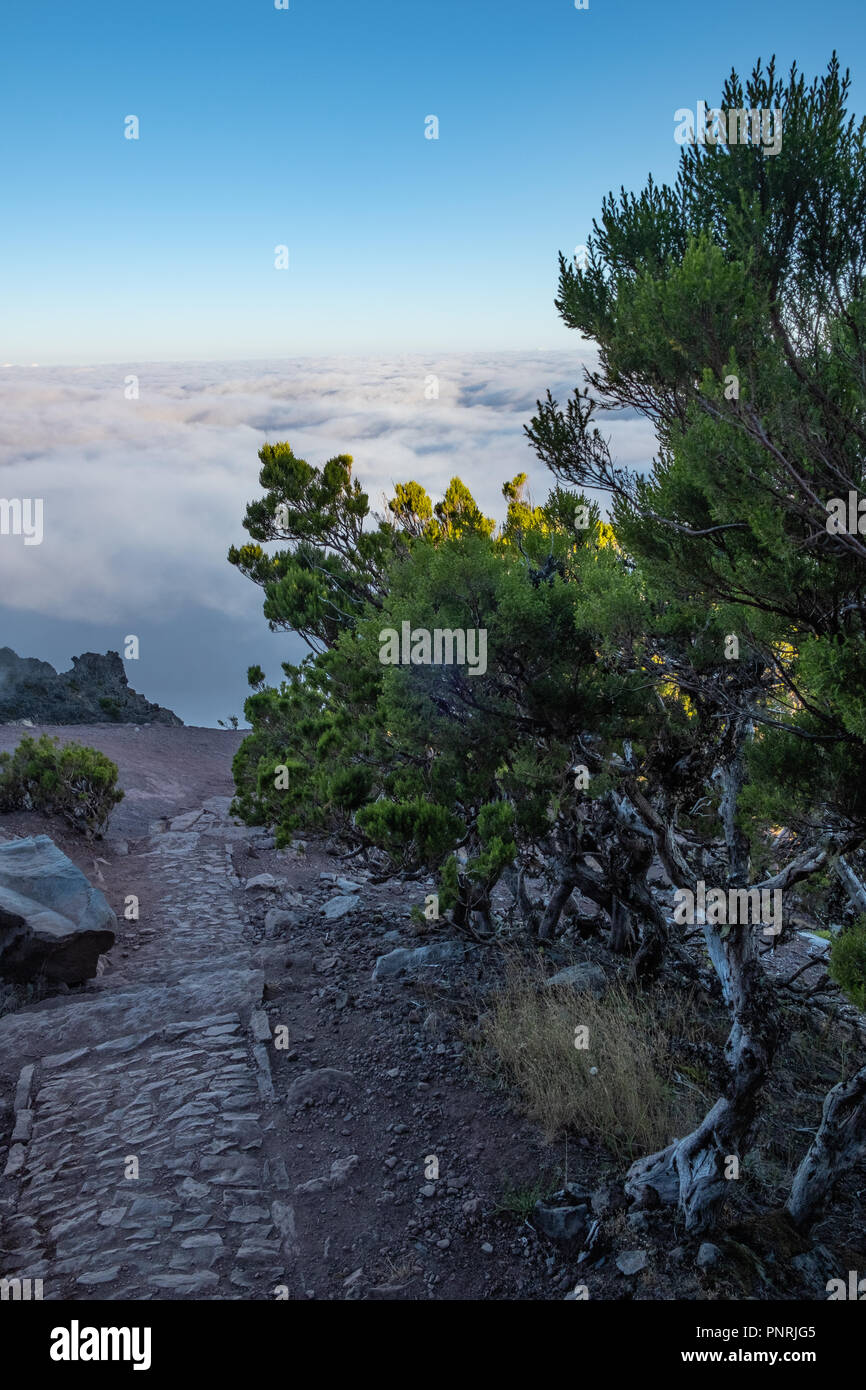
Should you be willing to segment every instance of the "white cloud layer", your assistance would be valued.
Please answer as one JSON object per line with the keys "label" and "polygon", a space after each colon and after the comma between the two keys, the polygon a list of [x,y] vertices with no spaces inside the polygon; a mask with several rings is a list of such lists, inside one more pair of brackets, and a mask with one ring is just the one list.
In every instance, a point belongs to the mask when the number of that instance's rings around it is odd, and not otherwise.
{"label": "white cloud layer", "polygon": [[[543,499],[553,482],[528,445],[522,430],[548,386],[561,402],[582,379],[581,364],[591,358],[577,353],[541,352],[404,357],[379,360],[333,357],[279,362],[131,364],[76,368],[5,367],[0,374],[0,498],[44,498],[44,541],[25,547],[22,537],[0,535],[0,603],[7,608],[64,619],[127,623],[134,615],[157,620],[190,605],[237,617],[250,613],[248,585],[225,561],[227,547],[248,538],[240,525],[246,503],[259,494],[257,450],[268,440],[288,439],[297,453],[317,465],[338,452],[353,455],[355,472],[376,507],[396,482],[415,478],[437,499],[458,473],[488,513],[502,515],[501,483],[521,471],[528,471],[534,498]],[[648,424],[623,415],[605,421],[615,454],[623,464],[647,465],[654,449]],[[125,399],[125,379],[137,375],[139,399]],[[438,378],[438,399],[424,399],[430,376]]]}

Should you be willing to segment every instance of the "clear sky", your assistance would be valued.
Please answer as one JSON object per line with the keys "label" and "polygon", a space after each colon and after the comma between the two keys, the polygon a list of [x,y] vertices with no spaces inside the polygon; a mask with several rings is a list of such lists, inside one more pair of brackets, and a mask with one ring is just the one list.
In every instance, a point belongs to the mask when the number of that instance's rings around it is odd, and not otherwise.
{"label": "clear sky", "polygon": [[[713,4],[596,0],[578,12],[572,0],[297,0],[281,11],[269,0],[98,0],[48,5],[11,0],[4,6],[0,108],[3,186],[0,363],[67,363],[292,356],[304,354],[546,349],[575,346],[553,309],[558,252],[584,242],[603,195],[612,187],[639,188],[649,172],[668,179],[676,168],[673,111],[715,99],[732,64],[742,73],[774,51],[784,71],[795,57],[808,78],[823,70],[834,46],[854,74],[853,108],[862,113],[866,58],[862,0],[719,0]],[[276,245],[289,247],[289,269],[274,269]],[[126,116],[140,120],[138,141],[123,137]],[[439,140],[425,139],[425,117],[439,118]]]}

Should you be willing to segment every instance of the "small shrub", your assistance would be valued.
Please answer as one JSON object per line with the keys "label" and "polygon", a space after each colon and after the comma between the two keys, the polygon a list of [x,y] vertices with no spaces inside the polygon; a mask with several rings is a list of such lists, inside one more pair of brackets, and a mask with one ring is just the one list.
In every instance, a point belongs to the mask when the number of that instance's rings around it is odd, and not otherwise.
{"label": "small shrub", "polygon": [[540,1178],[519,1186],[506,1181],[501,1195],[494,1209],[495,1212],[501,1212],[525,1219],[531,1215],[537,1202],[542,1199],[555,1188],[557,1179],[553,1178],[547,1179]]}
{"label": "small shrub", "polygon": [[407,866],[425,865],[433,867],[460,837],[461,825],[459,818],[442,806],[419,797],[404,802],[378,801],[359,810],[356,816],[356,824],[373,843],[396,857],[402,856]]}
{"label": "small shrub", "polygon": [[866,1010],[866,919],[860,917],[855,924],[833,940],[830,956],[829,971],[831,977],[858,1008]]}
{"label": "small shrub", "polygon": [[0,753],[0,811],[38,811],[62,816],[72,827],[91,836],[104,826],[112,809],[124,796],[116,785],[118,769],[115,763],[96,749],[73,743],[60,748],[58,740],[43,735],[38,741],[26,735],[13,753]]}

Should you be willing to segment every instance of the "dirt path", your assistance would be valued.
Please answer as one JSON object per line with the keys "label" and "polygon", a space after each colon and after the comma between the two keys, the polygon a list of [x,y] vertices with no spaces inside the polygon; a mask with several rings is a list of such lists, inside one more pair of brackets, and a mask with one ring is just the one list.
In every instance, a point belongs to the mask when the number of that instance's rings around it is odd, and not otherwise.
{"label": "dirt path", "polygon": [[146,837],[151,823],[161,816],[172,816],[183,810],[200,806],[210,795],[232,792],[231,759],[245,736],[240,732],[208,728],[116,725],[79,725],[22,727],[0,723],[0,752],[13,750],[25,734],[38,738],[42,733],[60,739],[61,743],[75,742],[98,748],[118,765],[120,785],[126,795],[111,817],[110,840]]}
{"label": "dirt path", "polygon": [[[100,747],[118,761],[127,796],[96,855],[34,816],[2,818],[0,835],[48,831],[104,890],[119,917],[119,935],[104,974],[90,985],[0,1018],[0,1083],[13,1100],[6,1152],[0,1145],[0,1275],[43,1279],[44,1298],[561,1298],[571,1275],[514,1216],[495,1211],[504,1187],[535,1182],[553,1159],[496,1096],[483,1093],[467,1069],[462,1027],[471,996],[465,970],[458,981],[436,970],[419,979],[372,982],[376,958],[397,946],[418,947],[408,910],[424,893],[422,884],[372,884],[362,872],[340,887],[341,864],[319,850],[275,852],[268,836],[229,820],[230,762],[240,736],[218,730],[97,728],[50,731]],[[139,921],[123,918],[131,895],[138,899]],[[344,915],[331,916],[334,898],[349,899]]]}

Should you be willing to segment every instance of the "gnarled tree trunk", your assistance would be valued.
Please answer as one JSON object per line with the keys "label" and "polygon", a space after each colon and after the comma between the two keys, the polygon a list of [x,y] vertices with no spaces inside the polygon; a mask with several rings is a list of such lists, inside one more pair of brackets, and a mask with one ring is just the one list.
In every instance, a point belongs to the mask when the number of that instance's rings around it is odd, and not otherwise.
{"label": "gnarled tree trunk", "polygon": [[866,1065],[848,1080],[833,1087],[825,1097],[821,1124],[810,1147],[796,1173],[786,1208],[796,1225],[802,1229],[812,1226],[831,1196],[835,1184],[866,1152]]}
{"label": "gnarled tree trunk", "polygon": [[732,927],[723,939],[719,925],[706,923],[704,928],[707,945],[734,1019],[724,1052],[730,1077],[724,1093],[693,1132],[653,1155],[638,1160],[630,1169],[625,1183],[626,1191],[639,1202],[647,1201],[651,1187],[664,1204],[680,1204],[688,1231],[708,1231],[716,1222],[719,1207],[727,1194],[726,1160],[738,1157],[749,1140],[755,1119],[757,1098],[771,1065],[779,1029],[767,986],[757,961],[754,925]]}

